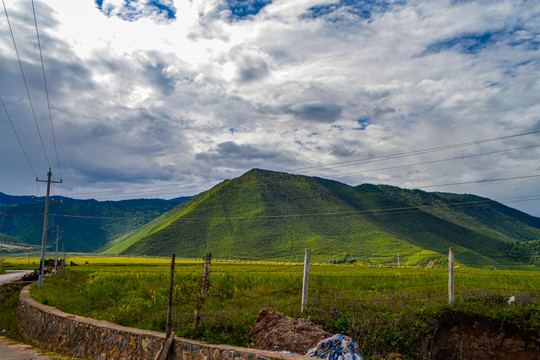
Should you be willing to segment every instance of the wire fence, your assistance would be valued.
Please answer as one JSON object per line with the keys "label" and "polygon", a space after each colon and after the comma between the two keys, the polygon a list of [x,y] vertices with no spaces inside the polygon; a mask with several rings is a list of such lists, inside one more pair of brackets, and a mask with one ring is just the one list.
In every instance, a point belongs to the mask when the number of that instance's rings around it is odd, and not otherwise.
{"label": "wire fence", "polygon": [[[435,267],[428,268],[388,266],[384,267],[348,266],[329,266],[325,264],[312,264],[312,272],[308,277],[308,298],[311,305],[322,302],[372,303],[381,301],[381,297],[407,299],[421,303],[427,300],[438,299],[443,302],[448,300],[449,270]],[[256,302],[267,302],[275,298],[286,297],[286,301],[280,304],[285,307],[295,304],[299,309],[302,296],[302,275],[304,263],[296,264],[253,261],[249,263],[237,260],[216,260],[211,271],[209,301],[226,301],[230,302],[250,300]],[[454,284],[457,293],[477,290],[507,296],[518,293],[524,293],[537,295],[540,291],[540,274],[535,271],[509,271],[460,268],[454,264],[455,277]],[[202,265],[200,262],[192,271],[175,276],[175,281],[184,284],[181,298],[176,300],[175,304],[195,304],[200,287],[196,279],[202,275]]]}

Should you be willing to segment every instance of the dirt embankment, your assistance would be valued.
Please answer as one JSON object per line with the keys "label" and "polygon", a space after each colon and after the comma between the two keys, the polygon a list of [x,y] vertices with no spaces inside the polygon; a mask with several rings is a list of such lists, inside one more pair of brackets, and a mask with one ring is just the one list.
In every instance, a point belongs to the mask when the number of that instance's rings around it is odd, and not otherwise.
{"label": "dirt embankment", "polygon": [[439,320],[438,326],[434,332],[431,341],[431,352],[433,359],[453,359],[498,360],[540,360],[540,334],[538,330],[525,329],[499,321],[475,315],[460,313],[446,313]]}
{"label": "dirt embankment", "polygon": [[[431,359],[436,360],[463,360],[467,359],[482,360],[540,360],[540,334],[538,330],[523,329],[513,325],[480,316],[461,313],[445,313],[440,318],[437,327],[430,337],[429,344]],[[289,351],[304,355],[308,349],[316,346],[317,342],[332,335],[320,326],[312,323],[308,320],[291,318],[267,308],[261,310],[254,325],[250,331],[254,347],[261,349],[280,351]],[[401,358],[398,353],[388,355],[388,359]]]}

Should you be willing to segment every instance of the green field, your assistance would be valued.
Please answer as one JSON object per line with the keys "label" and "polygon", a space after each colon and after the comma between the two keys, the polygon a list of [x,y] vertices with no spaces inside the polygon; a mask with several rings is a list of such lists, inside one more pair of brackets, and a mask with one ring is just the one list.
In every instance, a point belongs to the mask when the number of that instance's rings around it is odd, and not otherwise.
{"label": "green field", "polygon": [[[447,304],[447,269],[367,267],[311,264],[307,313],[300,314],[303,265],[292,263],[240,263],[224,261],[212,263],[209,294],[202,308],[200,328],[196,334],[191,332],[193,312],[199,297],[203,266],[202,260],[177,260],[175,273],[173,328],[179,336],[201,339],[208,342],[250,346],[249,330],[261,308],[268,307],[294,317],[311,317],[312,321],[322,325],[330,333],[345,333],[356,339],[363,354],[371,358],[392,352],[399,352],[407,358],[420,358],[427,353],[427,340],[436,325],[438,316],[446,312],[462,312],[478,314],[528,328],[540,328],[539,295],[539,273],[532,271],[457,269],[455,274],[456,292],[455,306],[451,309]],[[67,268],[65,272],[49,277],[41,290],[34,288],[32,294],[40,302],[54,306],[68,312],[144,329],[165,331],[170,264],[170,259],[155,259],[100,257],[78,257],[69,259],[80,265]],[[25,266],[27,259],[9,259],[8,267]],[[509,306],[507,301],[512,294],[517,300]]]}

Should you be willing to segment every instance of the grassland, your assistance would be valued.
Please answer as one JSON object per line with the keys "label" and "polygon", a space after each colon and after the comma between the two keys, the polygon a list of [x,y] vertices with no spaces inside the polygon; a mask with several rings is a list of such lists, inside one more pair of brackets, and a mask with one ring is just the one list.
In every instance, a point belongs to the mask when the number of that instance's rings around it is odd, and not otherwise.
{"label": "grassland", "polygon": [[[181,336],[201,339],[213,343],[223,343],[250,346],[248,331],[261,308],[268,307],[294,317],[308,317],[332,333],[346,333],[357,340],[362,353],[370,358],[377,358],[379,353],[399,352],[407,358],[420,358],[427,353],[427,340],[437,323],[438,316],[446,312],[463,312],[481,315],[530,328],[540,328],[539,289],[539,273],[531,271],[481,270],[460,268],[456,270],[456,300],[453,309],[447,305],[447,274],[445,269],[368,267],[312,264],[310,274],[308,312],[301,315],[300,306],[303,266],[292,263],[240,263],[224,261],[212,263],[209,295],[202,309],[200,329],[196,334],[191,332],[193,310],[199,297],[203,265],[199,260],[179,260],[176,264],[174,294],[173,329]],[[65,272],[49,277],[41,290],[33,289],[32,294],[39,301],[59,308],[67,312],[106,320],[128,326],[161,331],[165,329],[170,263],[169,259],[118,258],[112,257],[77,257],[69,259],[80,265],[67,268]],[[13,268],[26,265],[26,259],[10,259],[8,266]],[[512,294],[517,300],[510,305],[506,302]]]}

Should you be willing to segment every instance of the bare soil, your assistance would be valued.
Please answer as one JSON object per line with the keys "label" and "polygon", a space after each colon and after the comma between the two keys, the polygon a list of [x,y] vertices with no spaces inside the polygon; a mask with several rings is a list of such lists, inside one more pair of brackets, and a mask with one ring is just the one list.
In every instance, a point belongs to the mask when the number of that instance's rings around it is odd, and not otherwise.
{"label": "bare soil", "polygon": [[431,353],[433,359],[448,359],[503,360],[540,360],[540,334],[538,330],[525,329],[499,321],[475,315],[460,313],[445,313],[439,320],[438,326],[434,332],[431,341]]}
{"label": "bare soil", "polygon": [[291,318],[267,308],[263,308],[259,313],[254,325],[250,330],[250,334],[253,342],[253,346],[259,349],[278,351],[286,351],[300,354],[304,354],[311,348],[315,347],[320,340],[330,337],[332,334],[326,331],[319,325],[317,325],[306,319],[297,319]]}

